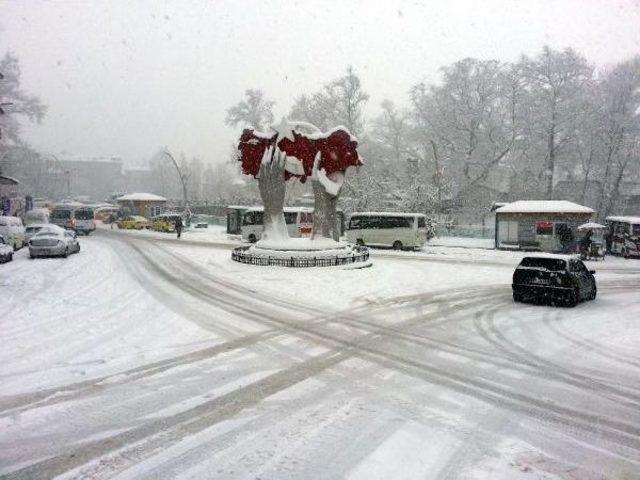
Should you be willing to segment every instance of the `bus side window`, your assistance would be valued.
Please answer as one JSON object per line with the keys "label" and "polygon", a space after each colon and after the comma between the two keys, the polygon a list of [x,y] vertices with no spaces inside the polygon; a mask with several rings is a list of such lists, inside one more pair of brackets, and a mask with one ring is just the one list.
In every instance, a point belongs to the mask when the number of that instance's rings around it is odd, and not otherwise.
{"label": "bus side window", "polygon": [[284,212],[285,219],[285,223],[288,224],[296,224],[296,221],[298,216],[298,212]]}
{"label": "bus side window", "polygon": [[380,217],[368,217],[363,219],[363,224],[361,228],[371,229],[375,229],[384,228],[382,220],[384,219]]}

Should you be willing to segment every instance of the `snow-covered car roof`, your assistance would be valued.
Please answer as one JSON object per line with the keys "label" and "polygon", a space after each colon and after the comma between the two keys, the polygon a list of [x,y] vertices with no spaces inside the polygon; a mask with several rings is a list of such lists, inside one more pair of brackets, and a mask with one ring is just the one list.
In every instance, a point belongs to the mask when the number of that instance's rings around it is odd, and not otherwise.
{"label": "snow-covered car roof", "polygon": [[419,216],[426,217],[426,215],[421,213],[399,212],[353,212],[350,217],[361,216],[372,216],[395,217],[414,217]]}
{"label": "snow-covered car roof", "polygon": [[4,226],[23,226],[22,221],[19,217],[13,216],[0,216],[0,220]]}
{"label": "snow-covered car roof", "polygon": [[26,227],[27,228],[38,228],[45,229],[53,231],[64,231],[64,228],[61,227],[57,225],[50,223],[34,223],[36,224],[31,224]]}
{"label": "snow-covered car roof", "polygon": [[608,228],[604,225],[599,224],[594,222],[588,222],[586,223],[581,225],[576,228],[579,230],[600,229],[604,229]]}
{"label": "snow-covered car roof", "polygon": [[608,221],[618,222],[622,222],[634,224],[640,224],[640,217],[628,216],[610,216],[605,218]]}
{"label": "snow-covered car roof", "polygon": [[64,228],[59,230],[49,229],[45,229],[47,230],[42,230],[38,232],[32,237],[30,238],[34,239],[37,237],[55,236],[56,237],[64,236],[65,232]]}
{"label": "snow-covered car roof", "polygon": [[121,196],[117,198],[117,201],[166,201],[166,198],[155,194],[149,193],[144,193],[136,192],[138,193],[133,193]]}
{"label": "snow-covered car roof", "polygon": [[541,253],[537,253],[533,254],[527,254],[522,258],[534,258],[551,259],[562,260],[566,261],[579,259],[579,255],[575,254],[563,254]]}
{"label": "snow-covered car roof", "polygon": [[548,201],[542,200],[523,200],[510,203],[495,210],[498,213],[580,213],[591,214],[595,211],[588,207],[564,200],[552,200]]}

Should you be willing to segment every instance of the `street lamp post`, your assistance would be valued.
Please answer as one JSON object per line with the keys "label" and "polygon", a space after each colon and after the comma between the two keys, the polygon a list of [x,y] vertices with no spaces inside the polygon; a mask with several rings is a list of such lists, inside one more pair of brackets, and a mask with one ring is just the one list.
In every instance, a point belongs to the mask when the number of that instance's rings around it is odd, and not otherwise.
{"label": "street lamp post", "polygon": [[188,179],[189,175],[181,170],[177,161],[170,152],[166,149],[162,150],[162,154],[169,158],[172,162],[178,174],[181,184],[183,193],[184,213],[188,224],[190,222],[190,218],[188,205],[187,184]]}
{"label": "street lamp post", "polygon": [[64,175],[65,173],[66,180],[67,194],[67,198],[69,198],[69,200],[71,196],[70,191],[70,176],[71,172],[69,170],[65,170]]}

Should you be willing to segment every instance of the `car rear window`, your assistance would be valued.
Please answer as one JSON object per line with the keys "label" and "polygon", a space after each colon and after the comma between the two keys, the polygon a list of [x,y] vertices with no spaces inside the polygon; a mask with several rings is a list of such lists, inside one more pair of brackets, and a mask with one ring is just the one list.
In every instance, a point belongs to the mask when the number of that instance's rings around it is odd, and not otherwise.
{"label": "car rear window", "polygon": [[562,271],[566,269],[566,264],[565,260],[560,259],[548,258],[543,258],[527,257],[522,260],[519,266],[524,267],[536,268],[540,268],[545,269],[551,271]]}

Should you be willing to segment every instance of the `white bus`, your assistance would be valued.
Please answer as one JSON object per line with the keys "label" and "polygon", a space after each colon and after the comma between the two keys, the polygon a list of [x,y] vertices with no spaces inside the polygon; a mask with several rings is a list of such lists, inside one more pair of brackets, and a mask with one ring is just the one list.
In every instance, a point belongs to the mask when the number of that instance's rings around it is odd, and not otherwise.
{"label": "white bus", "polygon": [[[311,236],[313,224],[313,209],[305,207],[286,207],[283,209],[288,232],[290,237],[295,238]],[[241,229],[242,239],[254,243],[260,239],[264,228],[263,219],[264,207],[252,207],[246,209],[242,215],[241,220]]]}
{"label": "white bus", "polygon": [[384,247],[391,247],[397,250],[408,249],[419,249],[423,247],[427,240],[426,215],[413,213],[379,212],[356,212],[351,215],[346,235],[349,242],[361,245]]}

